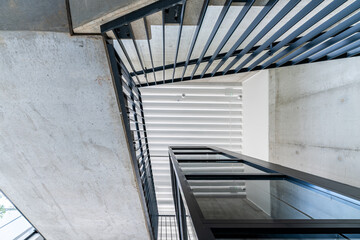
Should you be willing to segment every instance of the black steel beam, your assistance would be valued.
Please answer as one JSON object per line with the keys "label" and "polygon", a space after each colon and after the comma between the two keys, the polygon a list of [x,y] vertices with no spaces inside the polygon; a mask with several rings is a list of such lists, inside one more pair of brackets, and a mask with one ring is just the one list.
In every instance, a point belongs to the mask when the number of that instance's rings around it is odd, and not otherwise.
{"label": "black steel beam", "polygon": [[[286,63],[292,59],[291,63],[292,65],[302,61],[306,58],[321,50],[323,45],[324,44],[318,45],[319,44],[328,39],[336,35],[338,39],[339,35],[344,33],[343,32],[348,30],[351,25],[359,21],[360,17],[360,13],[357,13],[329,30],[318,37],[308,42],[308,43],[292,52],[277,62],[277,65],[280,66]],[[292,58],[297,57],[294,59]]]}
{"label": "black steel beam", "polygon": [[[131,24],[128,25],[130,32],[130,36],[132,41],[135,48],[136,53],[142,70],[146,81],[147,83],[148,84],[149,84],[146,72],[145,71],[144,65],[142,60],[141,57],[137,44],[135,38],[131,25]],[[131,59],[130,60],[131,62]]]}
{"label": "black steel beam", "polygon": [[251,0],[246,2],[244,7],[242,9],[226,34],[215,51],[212,56],[209,60],[202,73],[201,72],[201,76],[204,76],[206,72],[217,56],[223,48],[233,34],[248,12],[255,1],[256,0]]}
{"label": "black steel beam", "polygon": [[[226,73],[235,64],[246,54],[247,54],[250,49],[258,42],[277,24],[301,1],[299,0],[294,0],[288,2],[268,23],[251,41],[234,59],[230,62],[224,70],[223,72]],[[241,68],[238,67],[234,70],[238,72]]]}
{"label": "black steel beam", "polygon": [[215,74],[220,68],[229,58],[236,50],[245,40],[265,17],[276,4],[279,0],[269,0],[267,3],[256,17],[250,24],[244,32],[239,38],[233,45],[231,48],[213,70],[211,75],[214,76]]}
{"label": "black steel beam", "polygon": [[146,17],[145,18],[144,16],[143,21],[145,28],[146,36],[149,50],[152,67],[152,70],[154,78],[155,83],[156,85],[156,76],[154,68],[154,64],[153,59],[152,51],[150,42],[148,29]]}
{"label": "black steel beam", "polygon": [[[325,0],[314,0],[312,1],[311,1],[303,8],[297,13],[285,24],[270,37],[249,56],[236,67],[236,71],[238,72],[242,69],[252,60],[262,52],[262,51],[271,49],[275,46],[280,42],[275,43],[274,41],[284,34],[292,27],[296,24],[307,15],[315,8],[321,3]],[[247,52],[251,54],[251,51]],[[296,40],[300,39],[298,37]],[[286,46],[288,45],[287,43]]]}
{"label": "black steel beam", "polygon": [[[184,63],[184,67],[182,75],[182,79],[184,76],[188,65],[196,42],[205,16],[208,5],[210,0],[204,0],[203,6],[202,7],[197,25],[189,50],[186,60]],[[196,64],[196,61],[195,62]]]}
{"label": "black steel beam", "polygon": [[191,74],[191,79],[192,79],[201,62],[214,38],[220,26],[224,19],[226,14],[231,6],[232,0],[226,0],[225,4],[222,9],[218,18],[211,32],[205,45]]}
{"label": "black steel beam", "polygon": [[[348,7],[344,9],[316,28],[309,33],[304,36],[296,42],[292,44],[287,48],[274,57],[272,59],[277,60],[291,52],[300,46],[315,35],[324,30],[332,26],[348,16],[360,8],[360,1],[357,1]],[[359,25],[352,27],[344,32],[333,38],[328,40],[328,42],[332,42],[335,37],[339,41],[356,32],[359,30]],[[316,57],[309,57],[311,63],[312,62],[320,58],[325,56],[328,50],[326,50],[316,54]],[[285,57],[286,59],[282,59],[275,65],[279,66],[283,64],[287,61],[289,57]],[[350,26],[345,24],[336,30],[339,32]],[[263,65],[266,69],[267,64],[271,61],[271,59]],[[359,20],[359,14],[356,18]]]}
{"label": "black steel beam", "polygon": [[[135,72],[135,69],[129,56],[127,52],[125,47],[122,42],[120,38],[119,40],[118,33],[115,31],[113,31],[114,34],[120,46],[120,47],[124,54],[133,72]],[[139,79],[137,74],[134,74],[134,75],[136,78],[139,84],[141,85],[141,83]]]}
{"label": "black steel beam", "polygon": [[162,40],[163,52],[162,50],[163,54],[163,59],[162,57],[163,63],[162,69],[163,73],[163,83],[165,83],[165,60],[166,56],[165,53],[166,49],[165,42],[166,44],[165,39],[165,13],[163,9],[162,14],[162,32],[163,36]]}
{"label": "black steel beam", "polygon": [[[176,66],[179,67],[187,66],[196,64],[199,59],[200,58],[194,58],[196,59],[192,59],[187,62],[187,61],[178,62]],[[166,65],[158,66],[154,68],[155,73],[156,72],[165,70],[170,69],[172,69],[174,65],[172,64],[168,64]],[[223,58],[226,54],[227,53],[219,53],[214,59],[214,60],[218,60]],[[130,75],[132,76],[144,74],[143,73],[142,71],[137,71],[135,72],[131,72]],[[201,62],[208,62],[211,58],[213,56],[205,56],[202,60]],[[255,46],[249,50],[248,53],[252,53],[256,51],[260,46]],[[238,55],[243,49],[239,49],[234,52],[231,57],[234,56]],[[153,71],[150,69],[145,69],[146,74],[147,73],[151,73]],[[275,45],[279,43],[278,41],[272,43],[273,46],[277,46]],[[264,50],[269,50],[270,48],[269,46],[263,49]],[[297,40],[301,38],[297,38],[293,40]],[[287,47],[290,43],[287,46],[286,44]]]}
{"label": "black steel beam", "polygon": [[[266,68],[270,65],[274,63],[278,60],[308,41],[310,39],[339,21],[355,10],[349,7],[338,13],[333,17],[326,21],[304,36],[303,36],[297,41],[293,43],[285,49],[280,52],[265,62],[265,63],[261,64],[261,68]],[[310,28],[324,17],[332,12],[341,5],[347,1],[341,0],[332,2],[312,18],[306,22],[294,32],[299,32],[299,34],[304,32]],[[271,52],[273,53],[280,49],[274,50]],[[360,0],[356,3],[360,4]],[[286,42],[286,38],[284,41]]]}
{"label": "black steel beam", "polygon": [[181,12],[180,21],[180,25],[178,34],[177,45],[176,50],[174,63],[173,68],[172,80],[174,80],[174,79],[176,68],[177,61],[178,55],[180,44],[182,32],[184,19],[186,4],[186,0],[183,0],[182,8]]}

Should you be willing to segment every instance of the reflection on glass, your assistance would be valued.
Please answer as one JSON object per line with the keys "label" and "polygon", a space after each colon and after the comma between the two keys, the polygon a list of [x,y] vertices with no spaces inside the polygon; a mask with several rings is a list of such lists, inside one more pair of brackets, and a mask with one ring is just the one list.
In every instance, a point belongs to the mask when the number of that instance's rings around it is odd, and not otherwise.
{"label": "reflection on glass", "polygon": [[[355,240],[360,240],[359,236],[356,236],[349,238],[350,237],[343,234],[295,234],[258,234],[255,236],[243,238],[232,238],[232,240],[252,240],[257,239],[278,240],[300,240],[298,239],[307,240],[321,239],[324,240],[340,240],[345,239],[350,240],[348,239]],[[216,238],[217,240],[221,240],[223,238]]]}
{"label": "reflection on glass", "polygon": [[285,180],[249,180],[215,181],[194,180],[188,181],[202,212],[203,216],[207,219],[360,219],[360,206],[356,204],[342,200],[324,192],[320,192]]}
{"label": "reflection on glass", "polygon": [[195,159],[193,160],[202,159],[234,159],[234,157],[228,156],[224,154],[209,154],[203,153],[205,154],[184,154],[178,155],[176,156],[178,160],[187,159]]}
{"label": "reflection on glass", "polygon": [[187,204],[182,194],[181,195],[181,196],[184,206],[186,214],[186,223],[188,236],[188,240],[198,240],[198,238],[196,234],[195,228],[194,227],[193,222],[190,216]]}
{"label": "reflection on glass", "polygon": [[182,149],[176,150],[178,149],[173,149],[173,151],[176,155],[177,152],[185,153],[189,153],[190,154],[196,152],[215,152],[214,150],[210,149],[192,149],[194,150],[188,149]]}
{"label": "reflection on glass", "polygon": [[186,174],[197,173],[209,173],[207,174],[214,173],[222,174],[253,173],[265,173],[265,172],[255,168],[243,163],[233,162],[216,162],[212,163],[206,162],[187,162],[183,163],[180,163],[181,170]]}

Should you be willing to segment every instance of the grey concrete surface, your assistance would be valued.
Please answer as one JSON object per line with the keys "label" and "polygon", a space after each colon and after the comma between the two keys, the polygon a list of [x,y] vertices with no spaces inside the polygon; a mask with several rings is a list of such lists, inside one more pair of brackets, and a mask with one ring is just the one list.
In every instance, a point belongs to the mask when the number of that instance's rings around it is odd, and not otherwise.
{"label": "grey concrete surface", "polygon": [[[158,0],[111,0],[101,1],[79,0],[81,1],[74,0],[70,0],[70,5],[73,21],[73,27],[75,33],[100,33],[100,26],[105,23],[109,22],[119,17],[127,14],[147,5],[148,5]],[[112,33],[108,34],[108,37],[115,38]],[[87,12],[83,11],[87,8]]]}
{"label": "grey concrete surface", "polygon": [[0,187],[38,230],[49,240],[63,240],[72,239],[81,240],[100,239],[104,240],[133,239],[149,239],[125,138],[102,40],[98,37],[71,37],[66,33],[34,32],[20,32],[2,31],[0,35],[0,108]]}
{"label": "grey concrete surface", "polygon": [[270,161],[355,186],[360,187],[360,106],[360,57],[351,58],[289,67],[270,70],[270,100],[270,115],[269,120],[270,130],[269,135],[270,143]]}
{"label": "grey concrete surface", "polygon": [[34,0],[0,0],[0,30],[5,30],[20,31],[22,30],[39,31],[69,32],[68,26],[67,14],[64,0],[48,0],[44,1]]}
{"label": "grey concrete surface", "polygon": [[142,0],[104,0],[100,1],[96,0],[70,0],[70,6],[73,23],[74,29],[80,26],[102,17],[114,11],[119,9],[124,8],[130,5],[135,4],[138,2],[145,2]]}

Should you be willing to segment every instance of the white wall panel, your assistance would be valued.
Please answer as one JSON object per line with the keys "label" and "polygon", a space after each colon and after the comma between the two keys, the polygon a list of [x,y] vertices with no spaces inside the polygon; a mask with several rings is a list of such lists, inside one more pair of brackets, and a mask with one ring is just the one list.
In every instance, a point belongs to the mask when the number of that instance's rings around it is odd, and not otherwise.
{"label": "white wall panel", "polygon": [[168,152],[168,146],[175,145],[212,145],[225,148],[234,151],[241,152],[242,144],[242,102],[241,97],[242,91],[242,87],[241,83],[210,83],[198,82],[194,83],[186,82],[187,83],[172,84],[143,88],[141,90],[148,136],[155,185],[160,214],[174,214],[174,209],[171,189]]}

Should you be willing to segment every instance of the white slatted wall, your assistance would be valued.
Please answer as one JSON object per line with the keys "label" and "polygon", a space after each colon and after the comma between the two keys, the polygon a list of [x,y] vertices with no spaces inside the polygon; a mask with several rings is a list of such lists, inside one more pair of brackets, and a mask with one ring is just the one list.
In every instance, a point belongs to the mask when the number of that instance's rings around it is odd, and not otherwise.
{"label": "white slatted wall", "polygon": [[151,87],[141,88],[142,97],[150,151],[154,178],[157,198],[159,209],[159,214],[164,215],[171,215],[175,214],[171,191],[171,186],[169,169],[168,148],[169,145],[212,145],[222,147],[234,151],[241,152],[242,136],[242,88],[241,83],[203,83],[186,82],[178,84],[168,84]]}

